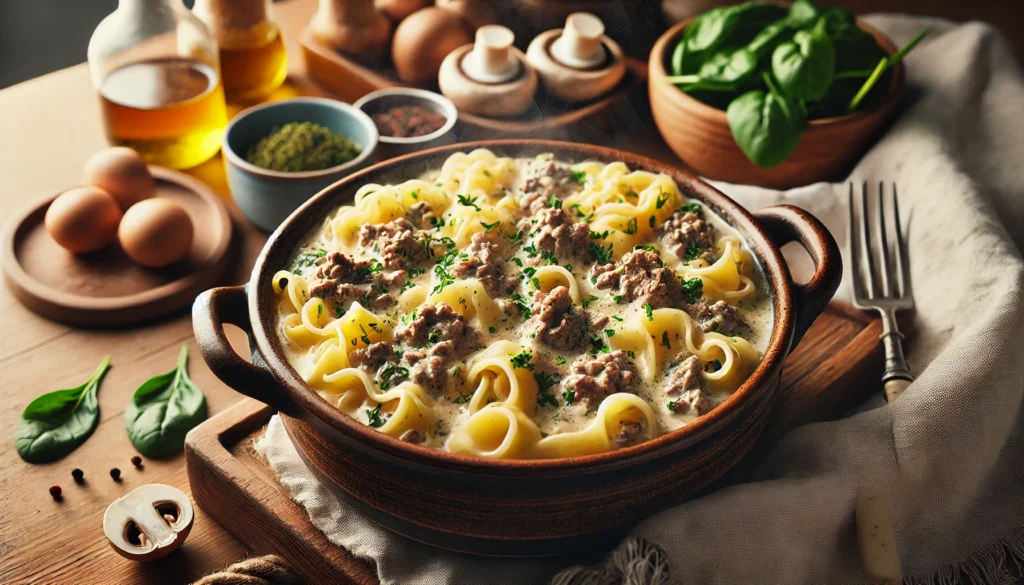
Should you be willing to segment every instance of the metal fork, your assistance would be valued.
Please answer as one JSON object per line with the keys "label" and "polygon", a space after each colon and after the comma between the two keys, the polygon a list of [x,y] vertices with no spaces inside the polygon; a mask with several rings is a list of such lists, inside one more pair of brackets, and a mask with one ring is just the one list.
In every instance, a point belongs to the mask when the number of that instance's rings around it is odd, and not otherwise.
{"label": "metal fork", "polygon": [[[881,336],[885,353],[885,370],[882,379],[888,403],[896,400],[914,379],[906,364],[902,348],[903,335],[899,332],[895,316],[896,311],[913,308],[913,302],[907,248],[902,235],[896,185],[892,184],[892,212],[896,245],[890,249],[886,223],[886,206],[883,182],[879,182],[877,210],[874,223],[869,220],[868,185],[866,181],[862,184],[859,222],[857,216],[853,182],[849,183],[849,213],[850,225],[849,238],[854,306],[862,310],[875,310],[881,315],[883,330]],[[881,263],[879,268],[871,244],[872,231],[877,241],[877,250]],[[880,279],[880,286],[876,286],[876,272]]]}

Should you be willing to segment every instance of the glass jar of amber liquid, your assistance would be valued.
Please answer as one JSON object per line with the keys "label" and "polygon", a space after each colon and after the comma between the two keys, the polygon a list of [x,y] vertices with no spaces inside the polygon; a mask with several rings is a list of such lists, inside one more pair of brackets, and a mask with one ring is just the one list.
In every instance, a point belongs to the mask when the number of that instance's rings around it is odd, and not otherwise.
{"label": "glass jar of amber liquid", "polygon": [[178,0],[119,0],[118,8],[100,23],[89,42],[88,59],[93,83],[99,94],[105,128],[109,143],[134,149],[149,163],[177,169],[191,168],[208,160],[218,152],[227,122],[227,114],[221,76],[217,43],[205,26]]}
{"label": "glass jar of amber liquid", "polygon": [[228,102],[251,102],[264,99],[281,86],[287,75],[287,63],[285,47],[279,28],[268,19],[271,0],[196,0],[192,12],[203,21],[215,36],[220,52],[221,76]]}

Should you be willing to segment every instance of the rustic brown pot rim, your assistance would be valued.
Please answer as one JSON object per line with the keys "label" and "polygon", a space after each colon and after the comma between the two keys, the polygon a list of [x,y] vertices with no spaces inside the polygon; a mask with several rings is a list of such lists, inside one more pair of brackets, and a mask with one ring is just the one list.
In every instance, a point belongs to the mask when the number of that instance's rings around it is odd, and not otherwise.
{"label": "rustic brown pot rim", "polygon": [[[248,307],[255,345],[277,381],[298,408],[346,436],[381,453],[419,467],[478,474],[503,475],[528,473],[588,473],[628,467],[667,455],[694,444],[723,427],[771,389],[791,346],[795,324],[794,287],[779,249],[753,215],[730,198],[691,173],[650,158],[603,146],[546,140],[514,139],[459,143],[425,150],[382,162],[339,180],[304,203],[271,235],[255,263],[248,286]],[[549,152],[579,160],[623,161],[633,169],[639,168],[669,174],[687,197],[693,197],[707,204],[742,234],[762,267],[772,296],[773,330],[760,364],[744,383],[718,407],[688,425],[635,446],[588,456],[552,459],[497,460],[456,454],[405,442],[376,431],[334,408],[300,377],[286,360],[278,333],[271,282],[275,272],[281,268],[310,229],[323,220],[323,216],[344,203],[335,194],[354,190],[370,177],[431,160],[439,167],[445,155],[484,147],[506,156],[518,151]]]}
{"label": "rustic brown pot rim", "polygon": [[[668,46],[674,47],[684,29],[698,16],[693,16],[678,23],[661,35],[652,48],[649,60],[649,83],[651,87],[664,86],[665,91],[661,93],[677,107],[690,111],[696,115],[727,127],[728,123],[726,112],[700,101],[672,85],[662,81],[668,74],[665,67]],[[901,98],[905,84],[905,69],[902,61],[893,67],[888,91],[884,99],[873,108],[839,116],[810,120],[806,123],[807,129],[855,124],[879,111],[890,110]],[[858,27],[872,35],[887,54],[891,55],[899,49],[888,36],[866,23],[861,18],[857,18],[856,23]]]}

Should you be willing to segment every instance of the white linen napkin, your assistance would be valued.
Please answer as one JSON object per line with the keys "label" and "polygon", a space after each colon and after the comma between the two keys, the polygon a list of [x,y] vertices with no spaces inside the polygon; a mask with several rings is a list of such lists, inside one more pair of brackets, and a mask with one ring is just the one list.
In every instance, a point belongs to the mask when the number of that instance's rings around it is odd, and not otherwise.
{"label": "white linen napkin", "polygon": [[[749,481],[683,504],[640,523],[606,563],[590,569],[565,567],[580,560],[511,561],[475,558],[434,549],[397,537],[360,518],[321,487],[301,462],[276,416],[256,447],[329,540],[376,564],[382,584],[495,583],[621,584],[706,583],[852,584],[864,582],[855,538],[854,503],[858,492],[887,492],[904,574],[910,583],[958,584],[964,574],[973,582],[1001,582],[1024,567],[1024,377],[1024,268],[1018,248],[1024,241],[1024,82],[1005,40],[989,25],[877,14],[866,19],[901,44],[927,25],[934,31],[908,58],[910,106],[850,175],[853,180],[897,182],[909,247],[916,311],[911,317],[917,334],[906,352],[918,378],[895,404],[887,405],[877,396],[844,420],[803,426],[785,436]],[[817,184],[783,193],[738,185],[718,185],[726,193],[752,209],[786,202],[803,207],[820,217],[842,244],[846,243],[846,185]]]}

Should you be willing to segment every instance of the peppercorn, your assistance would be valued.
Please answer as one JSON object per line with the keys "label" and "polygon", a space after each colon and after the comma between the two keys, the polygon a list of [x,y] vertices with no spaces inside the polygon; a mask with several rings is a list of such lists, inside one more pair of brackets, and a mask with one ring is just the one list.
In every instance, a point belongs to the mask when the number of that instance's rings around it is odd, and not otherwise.
{"label": "peppercorn", "polygon": [[119,469],[115,467],[111,469],[109,473],[111,477],[114,481],[119,482],[121,473],[120,469]]}
{"label": "peppercorn", "polygon": [[58,501],[62,500],[62,488],[58,485],[54,485],[49,488],[49,493],[53,499]]}
{"label": "peppercorn", "polygon": [[81,484],[84,480],[84,473],[80,468],[76,468],[72,470],[72,476],[75,482]]}
{"label": "peppercorn", "polygon": [[136,455],[131,458],[131,462],[134,467],[139,468],[142,466],[142,458],[138,455]]}

